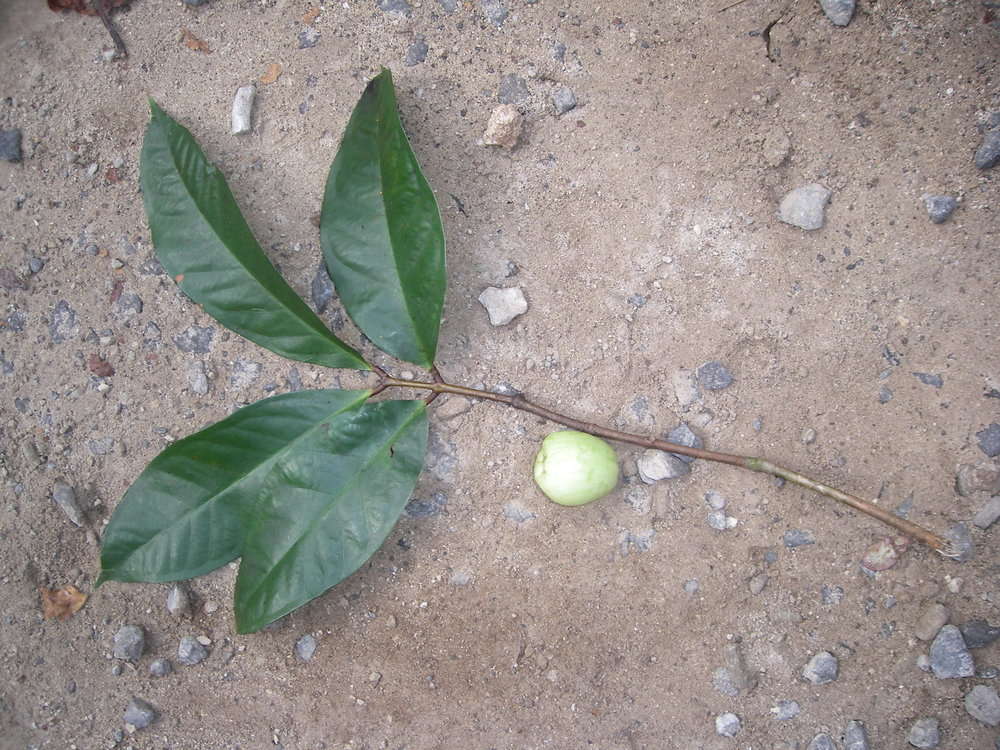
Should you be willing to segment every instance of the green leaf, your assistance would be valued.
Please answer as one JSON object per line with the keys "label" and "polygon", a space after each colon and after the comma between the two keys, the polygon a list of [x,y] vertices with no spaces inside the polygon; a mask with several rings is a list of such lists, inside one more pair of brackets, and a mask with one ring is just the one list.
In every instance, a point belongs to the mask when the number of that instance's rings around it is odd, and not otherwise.
{"label": "green leaf", "polygon": [[177,581],[209,572],[240,555],[255,515],[255,508],[262,495],[280,486],[283,466],[314,450],[333,419],[357,409],[371,393],[367,391],[322,390],[291,393],[273,397],[240,409],[227,418],[166,448],[152,461],[124,495],[103,535],[100,582],[109,581]]}
{"label": "green leaf", "polygon": [[380,349],[398,358],[426,367],[433,366],[446,285],[444,236],[436,200],[413,154],[399,118],[390,70],[384,69],[368,85],[353,112],[328,177],[322,209],[321,240],[328,269],[344,306],[356,324]]}
{"label": "green leaf", "polygon": [[264,254],[243,217],[222,174],[207,159],[190,133],[166,114],[151,100],[151,117],[144,139],[141,157],[141,182],[145,207],[158,259],[184,292],[224,326],[287,358],[333,367],[371,369],[361,356],[333,335],[295,292],[290,288]]}
{"label": "green leaf", "polygon": [[246,540],[235,592],[236,625],[239,633],[253,632],[319,595],[357,570],[380,547],[406,505],[422,467],[428,434],[425,404],[421,401],[388,401],[371,403],[324,420],[320,431],[311,434],[308,449],[285,455],[275,465],[256,512],[256,521]]}

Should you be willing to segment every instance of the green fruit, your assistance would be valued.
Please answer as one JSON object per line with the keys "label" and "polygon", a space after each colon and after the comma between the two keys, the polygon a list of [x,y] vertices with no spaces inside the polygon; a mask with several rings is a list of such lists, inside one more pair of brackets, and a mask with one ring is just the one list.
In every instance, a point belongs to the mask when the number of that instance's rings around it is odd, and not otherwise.
{"label": "green fruit", "polygon": [[549,434],[543,441],[534,461],[533,474],[536,484],[549,499],[563,506],[578,506],[597,500],[615,489],[619,476],[618,458],[608,443],[592,435],[577,431],[567,430]]}

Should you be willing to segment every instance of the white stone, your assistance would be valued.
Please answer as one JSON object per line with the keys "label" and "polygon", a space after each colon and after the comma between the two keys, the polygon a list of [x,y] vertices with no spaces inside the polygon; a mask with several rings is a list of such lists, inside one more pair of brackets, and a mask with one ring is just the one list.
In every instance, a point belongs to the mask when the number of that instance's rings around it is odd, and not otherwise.
{"label": "white stone", "polygon": [[699,397],[699,392],[696,383],[694,374],[691,370],[685,369],[679,369],[672,374],[672,383],[674,388],[675,396],[679,405],[683,408],[689,407],[697,401]]}
{"label": "white stone", "polygon": [[487,287],[477,298],[489,314],[490,322],[493,326],[500,326],[508,324],[517,317],[527,311],[528,305],[523,293],[519,287],[500,288],[494,287]]}
{"label": "white stone", "polygon": [[715,722],[717,735],[728,737],[733,737],[741,730],[741,722],[739,717],[732,713],[725,713],[716,717]]}
{"label": "white stone", "polygon": [[238,88],[233,101],[231,119],[231,130],[234,135],[249,133],[252,128],[252,112],[256,91],[254,83]]}
{"label": "white stone", "polygon": [[483,137],[484,144],[491,146],[500,146],[512,150],[517,144],[523,125],[523,117],[516,107],[510,104],[501,104],[493,110]]}
{"label": "white stone", "polygon": [[665,479],[674,479],[689,473],[689,466],[674,455],[655,449],[647,449],[638,460],[637,465],[639,475],[641,480],[648,484]]}

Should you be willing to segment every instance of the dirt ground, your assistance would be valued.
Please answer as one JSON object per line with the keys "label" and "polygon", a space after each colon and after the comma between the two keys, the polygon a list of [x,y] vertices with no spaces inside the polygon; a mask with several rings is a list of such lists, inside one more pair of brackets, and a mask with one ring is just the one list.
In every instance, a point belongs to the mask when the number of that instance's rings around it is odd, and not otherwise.
{"label": "dirt ground", "polygon": [[[0,5],[0,128],[23,131],[23,161],[0,161],[0,266],[6,268],[0,374],[0,746],[7,748],[337,749],[528,748],[799,748],[826,731],[840,749],[848,721],[863,721],[873,748],[904,748],[914,719],[937,717],[944,749],[992,748],[999,732],[968,715],[962,701],[973,685],[997,686],[1000,642],[973,651],[979,677],[939,680],[916,666],[929,645],[914,636],[920,616],[937,600],[957,625],[979,617],[1000,625],[997,533],[972,528],[977,557],[960,565],[914,545],[891,570],[867,576],[858,561],[886,527],[770,478],[696,461],[689,476],[646,486],[635,474],[639,451],[620,445],[624,484],[604,501],[574,510],[551,505],[531,482],[531,456],[553,425],[499,406],[438,399],[432,412],[432,451],[413,506],[365,569],[262,633],[236,637],[232,617],[233,565],[189,583],[195,613],[177,620],[166,611],[167,584],[108,584],[95,591],[101,529],[128,485],[164,446],[255,400],[296,387],[362,386],[363,376],[287,362],[220,328],[157,270],[138,190],[138,158],[151,96],[192,131],[226,175],[264,249],[306,299],[321,258],[313,216],[351,106],[381,64],[393,68],[403,121],[441,207],[448,241],[449,284],[438,366],[453,383],[511,387],[570,415],[646,434],[661,434],[685,419],[710,448],[766,456],[880,503],[940,532],[973,516],[989,495],[956,493],[956,467],[986,461],[975,434],[1000,418],[1000,373],[999,174],[973,166],[985,121],[1000,105],[997,27],[983,21],[993,3],[862,1],[849,27],[833,27],[813,1],[679,2],[462,2],[414,1],[409,17],[367,1],[213,0],[195,9],[175,0],[136,0],[115,18],[131,54],[112,61],[110,38],[97,18],[51,13],[40,0],[4,0]],[[783,194],[813,181],[833,191],[824,228],[808,233],[776,219]],[[506,75],[524,79],[504,87],[527,118],[520,145],[510,152],[481,142]],[[519,285],[530,309],[508,326],[492,327],[477,298],[484,287]],[[66,621],[42,619],[38,587],[68,584],[90,595],[84,608]],[[684,405],[682,371],[718,359],[735,380]],[[758,684],[730,697],[712,682],[735,642]],[[228,117],[236,88],[258,80],[252,134],[232,136]],[[145,629],[146,653],[134,665],[112,659],[112,638],[124,623]],[[801,679],[802,666],[820,650],[839,658],[839,677],[822,686]],[[74,527],[50,499],[57,479],[74,486],[88,524]],[[176,663],[177,643],[185,635],[208,637],[210,656],[196,667]],[[932,225],[920,197],[931,192],[961,198],[950,220]],[[133,695],[152,703],[159,719],[134,733],[122,716]],[[208,352],[183,352],[174,341],[191,326],[215,326]],[[706,523],[708,492],[721,494],[736,528],[719,532]],[[714,717],[731,711],[743,722],[735,739],[717,735]],[[361,339],[334,303],[324,316],[352,344]],[[559,86],[574,91],[577,108],[557,115],[551,97]],[[297,657],[293,646],[306,633],[319,643],[311,661]],[[173,674],[150,677],[150,661],[172,659]],[[814,544],[786,547],[788,530],[808,532]],[[115,369],[101,378],[87,366],[95,353]],[[771,708],[796,700],[800,713],[782,721]],[[203,364],[209,391],[193,386]],[[258,82],[276,62],[281,78]]]}

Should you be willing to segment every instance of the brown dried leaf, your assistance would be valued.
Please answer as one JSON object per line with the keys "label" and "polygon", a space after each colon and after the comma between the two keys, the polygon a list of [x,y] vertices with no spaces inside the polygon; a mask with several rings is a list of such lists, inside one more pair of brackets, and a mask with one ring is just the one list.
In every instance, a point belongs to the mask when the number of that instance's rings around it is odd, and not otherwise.
{"label": "brown dried leaf", "polygon": [[302,23],[307,25],[311,25],[316,19],[320,14],[320,9],[315,7],[310,7],[310,9],[306,12],[302,18]]}
{"label": "brown dried leaf", "polygon": [[88,369],[95,375],[99,377],[109,377],[114,375],[115,371],[112,365],[95,353],[88,355],[87,364]]}
{"label": "brown dried leaf", "polygon": [[[69,10],[88,15],[98,15],[93,4],[102,0],[48,0],[48,6],[52,11],[59,12],[65,10]],[[129,4],[130,0],[103,0],[106,6],[109,10]]]}
{"label": "brown dried leaf", "polygon": [[195,36],[191,31],[186,28],[183,28],[181,36],[181,42],[189,49],[207,54],[211,54],[212,51],[207,43]]}
{"label": "brown dried leaf", "polygon": [[43,618],[48,619],[55,619],[66,620],[81,609],[87,599],[87,595],[82,593],[74,585],[69,585],[56,589],[38,588],[41,595]]}
{"label": "brown dried leaf", "polygon": [[280,77],[282,73],[282,66],[277,63],[270,63],[264,75],[259,79],[261,83],[267,85],[276,82]]}

